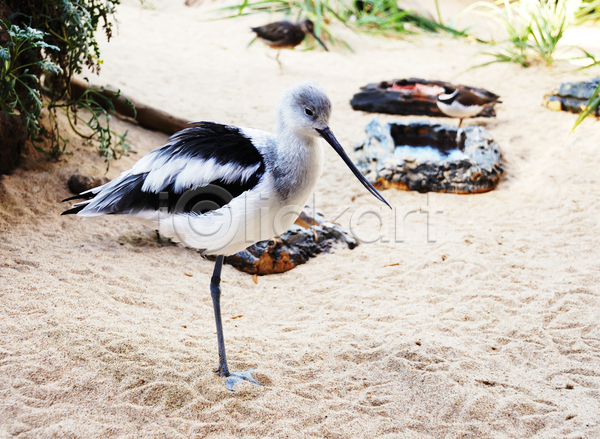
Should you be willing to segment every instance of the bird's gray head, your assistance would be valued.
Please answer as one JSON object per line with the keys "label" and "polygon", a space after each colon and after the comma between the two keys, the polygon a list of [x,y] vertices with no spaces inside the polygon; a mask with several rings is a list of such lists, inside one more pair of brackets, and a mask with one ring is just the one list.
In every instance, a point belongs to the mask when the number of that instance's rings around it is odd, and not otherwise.
{"label": "bird's gray head", "polygon": [[[365,178],[355,166],[333,134],[328,125],[329,118],[331,113],[331,103],[322,87],[314,82],[302,82],[286,90],[279,102],[277,109],[277,117],[278,121],[277,132],[278,136],[285,136],[291,134],[301,138],[312,137],[320,137],[327,141],[340,156],[354,174],[369,191],[377,198],[389,206],[387,202]],[[315,144],[309,141],[306,145]]]}
{"label": "bird's gray head", "polygon": [[298,24],[305,33],[309,33],[314,35],[314,24],[311,20],[307,19],[304,19],[300,21],[299,20]]}
{"label": "bird's gray head", "polygon": [[279,102],[277,109],[279,124],[278,130],[289,130],[301,135],[316,137],[320,136],[318,130],[322,130],[328,127],[328,123],[331,112],[331,103],[323,88],[319,84],[312,82],[302,82],[286,90]]}

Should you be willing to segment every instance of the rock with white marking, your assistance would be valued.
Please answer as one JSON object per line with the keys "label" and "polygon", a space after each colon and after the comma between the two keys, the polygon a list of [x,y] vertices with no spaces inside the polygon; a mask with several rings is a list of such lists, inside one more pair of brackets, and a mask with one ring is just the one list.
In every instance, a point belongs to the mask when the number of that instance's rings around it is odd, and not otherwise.
{"label": "rock with white marking", "polygon": [[394,188],[424,192],[445,192],[462,194],[481,193],[494,189],[499,182],[503,170],[499,146],[485,129],[476,125],[462,128],[425,122],[403,124],[397,123],[389,123],[382,128],[376,117],[366,128],[367,139],[355,147],[359,154],[357,166],[374,186],[380,188]]}
{"label": "rock with white marking", "polygon": [[[443,87],[456,88],[462,88],[484,98],[500,98],[496,94],[480,88],[462,85],[454,85],[448,82],[415,78],[399,79],[377,83],[372,83],[362,87],[360,92],[354,95],[350,103],[354,110],[381,113],[405,115],[421,115],[437,117],[447,117],[438,107],[436,101],[437,96],[443,92]],[[483,109],[477,117],[496,117],[493,105]]]}

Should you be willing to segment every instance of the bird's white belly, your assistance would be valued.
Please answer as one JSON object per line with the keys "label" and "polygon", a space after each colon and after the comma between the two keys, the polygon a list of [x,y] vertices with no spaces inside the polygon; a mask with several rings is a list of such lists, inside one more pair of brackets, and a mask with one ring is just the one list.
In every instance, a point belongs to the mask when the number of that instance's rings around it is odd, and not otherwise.
{"label": "bird's white belly", "polygon": [[474,116],[480,113],[483,107],[479,106],[464,106],[459,103],[455,100],[449,105],[439,101],[437,101],[437,105],[443,113],[449,116],[459,118],[465,118]]}
{"label": "bird's white belly", "polygon": [[161,236],[167,237],[189,247],[201,250],[203,254],[231,255],[243,250],[259,241],[270,239],[287,231],[292,225],[300,214],[310,193],[301,200],[297,197],[289,201],[287,205],[282,206],[276,195],[268,190],[273,187],[270,176],[266,177],[256,188],[233,199],[227,206],[205,214],[174,214],[155,212],[152,218],[136,218],[157,228]]}

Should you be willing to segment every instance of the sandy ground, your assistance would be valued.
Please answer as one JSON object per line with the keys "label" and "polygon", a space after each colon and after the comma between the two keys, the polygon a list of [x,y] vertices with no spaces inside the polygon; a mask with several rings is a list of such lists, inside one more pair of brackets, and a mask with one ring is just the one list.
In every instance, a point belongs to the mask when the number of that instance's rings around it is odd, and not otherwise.
{"label": "sandy ground", "polygon": [[[272,130],[275,105],[284,88],[304,79],[318,80],[328,91],[334,104],[331,128],[349,152],[374,115],[351,111],[348,101],[367,82],[411,76],[449,80],[490,89],[503,97],[497,118],[467,122],[484,124],[501,145],[506,172],[496,191],[473,196],[385,191],[384,195],[402,219],[411,211],[429,212],[429,244],[427,215],[413,213],[396,227],[398,238],[324,255],[285,274],[260,277],[256,285],[250,276],[225,265],[223,276],[223,315],[230,365],[235,371],[253,367],[264,388],[243,383],[231,394],[212,372],[217,363],[215,330],[208,284],[214,264],[182,246],[157,244],[153,231],[115,217],[90,221],[61,216],[68,177],[76,171],[99,176],[106,167],[93,148],[74,137],[67,153],[56,163],[30,152],[21,169],[0,178],[0,438],[189,438],[193,437],[464,438],[600,438],[600,184],[600,123],[590,119],[568,138],[574,115],[551,112],[540,105],[543,94],[562,81],[587,77],[559,67],[497,65],[466,72],[480,47],[466,41],[423,36],[404,41],[347,35],[356,53],[287,51],[281,54],[282,71],[266,48],[258,44],[246,48],[251,36],[248,27],[269,21],[266,15],[227,21],[203,22],[214,3],[191,9],[157,1],[153,10],[129,0],[119,8],[120,26],[114,40],[101,46],[105,65],[94,83],[115,85],[138,100],[180,116]],[[329,148],[325,173],[317,186],[317,204],[329,217],[342,205],[351,210],[338,220],[347,227],[360,209],[377,204]],[[136,152],[113,164],[107,176],[113,178],[167,138],[115,119],[117,131],[129,130],[129,140]],[[353,228],[364,240],[377,236],[379,223],[367,216]]]}

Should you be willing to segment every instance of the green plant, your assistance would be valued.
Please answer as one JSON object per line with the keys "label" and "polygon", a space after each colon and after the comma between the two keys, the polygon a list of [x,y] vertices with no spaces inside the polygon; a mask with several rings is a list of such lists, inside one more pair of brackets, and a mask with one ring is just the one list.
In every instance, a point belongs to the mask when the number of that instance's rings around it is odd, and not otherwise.
{"label": "green plant", "polygon": [[416,12],[400,8],[395,0],[368,0],[360,2],[355,1],[353,9],[348,13],[356,18],[351,25],[360,31],[370,33],[382,34],[390,36],[409,33],[414,33],[414,29],[431,32],[446,32],[454,36],[467,36],[466,32],[457,30],[451,27],[442,25],[438,7],[438,16],[440,23],[434,20],[426,17]]}
{"label": "green plant", "polygon": [[[110,123],[111,115],[115,109],[112,101],[120,96],[120,92],[112,93],[110,99],[103,94],[105,88],[87,88],[80,96],[68,101],[56,101],[49,103],[50,116],[56,127],[56,114],[51,110],[62,109],[66,113],[70,126],[75,133],[86,140],[96,143],[101,156],[105,157],[108,171],[111,159],[119,159],[129,148],[126,142],[127,131],[120,135],[110,129]],[[135,115],[135,108],[130,100],[126,100],[133,109]],[[88,128],[81,129],[79,122]],[[66,145],[66,140],[63,140],[63,145]]]}
{"label": "green plant", "polygon": [[579,60],[583,60],[577,63],[583,64],[576,71],[587,69],[591,67],[600,66],[600,59],[595,57],[595,56],[584,49],[577,47],[580,51],[582,51],[584,55],[579,57],[575,57],[571,59],[572,61]]}
{"label": "green plant", "polygon": [[[7,81],[3,94],[19,97],[13,110],[19,112],[37,149],[54,157],[62,154],[69,140],[61,133],[56,117],[58,110],[65,111],[70,124],[79,135],[96,143],[107,162],[120,156],[129,148],[125,141],[125,135],[118,135],[110,129],[110,113],[113,109],[110,100],[91,90],[73,97],[70,82],[73,75],[82,73],[84,65],[98,73],[102,63],[95,33],[100,25],[109,40],[112,34],[115,6],[119,4],[119,0],[46,0],[6,0],[9,10],[19,10],[5,18],[4,26],[9,34],[17,29],[29,34],[27,50],[14,51],[14,40],[3,46],[3,59],[10,57],[9,67],[22,77],[23,83]],[[39,124],[42,104],[48,107],[51,126],[44,128]],[[49,139],[49,146],[43,147],[42,138]],[[42,99],[41,92],[48,96],[47,100]],[[83,130],[79,128],[82,124],[88,127]],[[7,99],[2,102],[16,102]]]}
{"label": "green plant", "polygon": [[552,65],[557,46],[568,26],[575,21],[575,16],[580,4],[580,0],[520,0],[513,2],[506,0],[499,0],[494,3],[478,2],[466,9],[463,13],[473,10],[496,21],[505,31],[505,37],[498,42],[494,41],[488,41],[492,46],[492,50],[486,50],[481,53],[494,57],[492,61],[478,65],[479,67],[497,62],[515,62],[527,67],[535,57],[542,60],[548,65]]}
{"label": "green plant", "polygon": [[600,20],[600,0],[584,0],[579,8],[575,14],[575,23],[580,24],[590,21],[594,23]]}
{"label": "green plant", "polygon": [[[34,70],[57,74],[62,72],[61,68],[48,59],[41,59],[31,56],[30,52],[41,49],[50,50],[58,50],[58,48],[43,42],[44,33],[38,30],[27,27],[23,29],[18,26],[10,24],[4,20],[0,20],[0,24],[4,29],[9,39],[5,46],[0,48],[0,110],[12,115],[20,114],[22,122],[31,137],[36,138],[40,131],[39,120],[42,110],[42,100],[39,89],[39,77],[29,71]],[[17,61],[26,55],[31,61],[23,64]]]}

